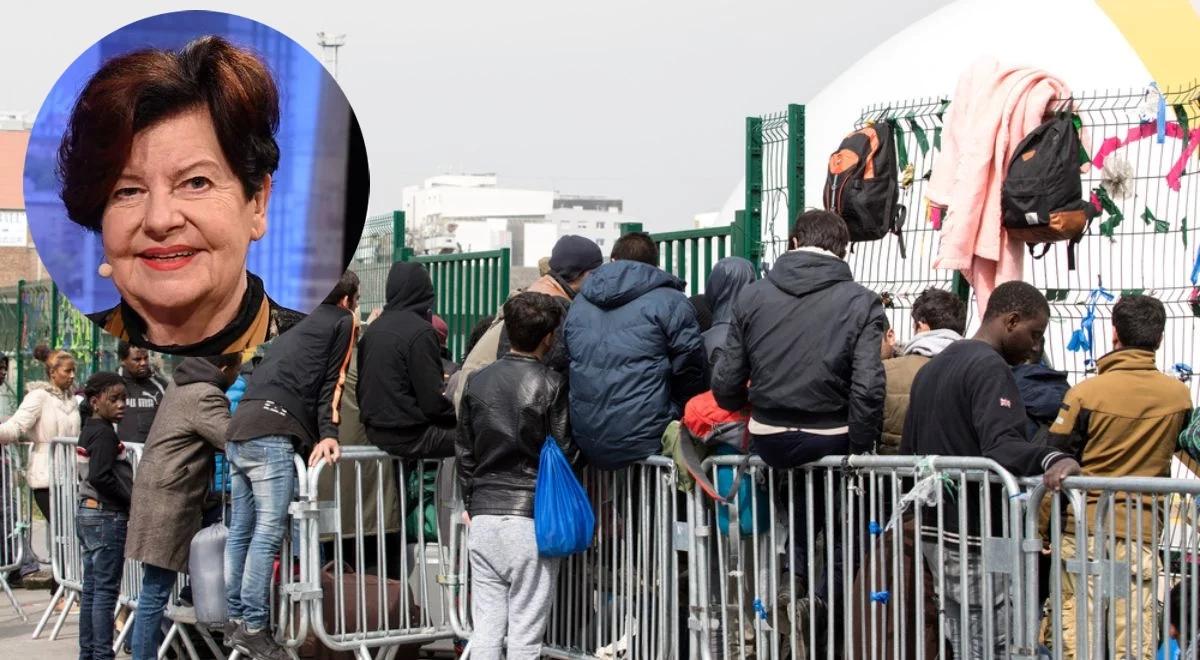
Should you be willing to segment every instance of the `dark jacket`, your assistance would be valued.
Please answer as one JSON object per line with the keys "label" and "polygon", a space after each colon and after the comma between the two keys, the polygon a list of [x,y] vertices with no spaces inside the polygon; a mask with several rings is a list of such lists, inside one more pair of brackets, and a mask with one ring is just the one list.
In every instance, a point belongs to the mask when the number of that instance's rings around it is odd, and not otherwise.
{"label": "dark jacket", "polygon": [[187,571],[191,539],[201,527],[202,512],[211,481],[214,453],[223,449],[230,417],[228,400],[223,390],[223,376],[216,366],[201,358],[185,358],[175,370],[142,453],[134,485],[131,513],[124,556],[155,566],[179,572]]}
{"label": "dark jacket", "polygon": [[534,358],[509,353],[469,377],[462,400],[456,447],[459,477],[465,504],[470,515],[500,515],[533,516],[534,495],[541,449],[548,437],[553,437],[568,460],[574,464],[578,459],[578,452],[569,435],[567,394],[564,377]]}
{"label": "dark jacket", "polygon": [[335,305],[323,303],[286,333],[274,339],[265,352],[263,359],[248,378],[246,389],[230,428],[237,425],[237,415],[241,414],[249,401],[273,401],[283,406],[303,427],[308,437],[298,439],[301,449],[306,449],[325,438],[337,438],[341,392],[356,329],[351,312]]}
{"label": "dark jacket", "polygon": [[678,419],[686,401],[706,388],[706,370],[703,343],[693,308],[683,293],[683,281],[655,267],[635,261],[624,260],[606,263],[592,272],[572,305],[563,329],[570,359],[570,394],[572,429],[575,440],[591,463],[604,469],[616,469],[659,452],[663,432],[671,421]]}
{"label": "dark jacket", "polygon": [[126,390],[126,407],[124,415],[118,425],[118,436],[125,442],[142,443],[146,441],[158,407],[161,401],[167,385],[154,374],[145,379],[136,379],[128,375],[122,366],[117,372],[123,377]]}
{"label": "dark jacket", "polygon": [[79,482],[79,497],[100,501],[105,509],[128,512],[133,484],[132,464],[125,446],[118,438],[111,422],[98,418],[90,418],[82,425],[76,453],[76,469]]}
{"label": "dark jacket", "polygon": [[702,333],[709,365],[715,363],[717,352],[723,349],[734,319],[734,303],[745,286],[756,280],[753,266],[748,260],[738,257],[729,257],[719,260],[714,266],[706,282],[706,297],[711,307],[711,327]]}
{"label": "dark jacket", "polygon": [[452,403],[443,395],[443,370],[437,334],[430,321],[434,299],[434,290],[429,274],[418,264],[400,262],[393,265],[386,283],[387,302],[382,313],[368,328],[359,344],[357,361],[359,380],[357,395],[361,418],[370,442],[384,450],[417,439],[429,426],[454,427],[455,413]]}
{"label": "dark jacket", "polygon": [[1022,364],[1013,367],[1013,372],[1028,418],[1026,427],[1028,437],[1032,439],[1039,437],[1039,432],[1047,430],[1058,415],[1060,407],[1069,388],[1066,372],[1057,371],[1041,364]]}
{"label": "dark jacket", "polygon": [[851,451],[870,452],[881,437],[885,388],[884,371],[880,354],[885,315],[878,295],[854,282],[848,263],[834,256],[803,251],[783,253],[765,279],[747,286],[737,301],[727,343],[714,368],[712,387],[717,401],[725,410],[738,410],[750,402],[754,420],[768,425],[793,428],[828,429],[848,426]]}

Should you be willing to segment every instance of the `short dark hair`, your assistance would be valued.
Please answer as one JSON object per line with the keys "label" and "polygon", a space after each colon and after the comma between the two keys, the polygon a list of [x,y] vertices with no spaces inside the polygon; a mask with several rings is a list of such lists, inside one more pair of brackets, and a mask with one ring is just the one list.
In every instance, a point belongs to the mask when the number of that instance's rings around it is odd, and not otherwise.
{"label": "short dark hair", "polygon": [[536,292],[523,292],[509,299],[503,306],[505,327],[512,347],[519,351],[528,352],[535,350],[543,339],[557,328],[562,318],[563,309],[550,295]]}
{"label": "short dark hair", "polygon": [[238,352],[215,356],[210,356],[201,358],[220,370],[236,366],[239,367],[242,363],[242,354]]}
{"label": "short dark hair", "polygon": [[963,301],[952,292],[936,288],[927,288],[915,300],[912,307],[911,316],[914,323],[925,323],[931,330],[950,329],[961,335],[965,335],[966,317],[966,307]]}
{"label": "short dark hair", "polygon": [[644,232],[631,232],[622,236],[615,242],[610,256],[612,260],[627,260],[640,262],[657,267],[658,263],[658,249],[650,235]]}
{"label": "short dark hair", "polygon": [[882,328],[884,335],[891,329],[891,324],[889,319],[886,313],[882,315]]}
{"label": "short dark hair", "polygon": [[1049,316],[1050,309],[1046,298],[1038,289],[1031,285],[1022,281],[1010,281],[1000,285],[993,291],[984,314],[983,321],[989,321],[996,317],[1015,312],[1023,318],[1035,318],[1039,313]]}
{"label": "short dark hair", "polygon": [[790,237],[790,245],[792,249],[803,247],[814,247],[826,250],[844,259],[850,241],[849,230],[844,220],[833,211],[811,209],[802,213],[796,218]]}
{"label": "short dark hair", "polygon": [[1112,312],[1112,322],[1121,345],[1127,348],[1140,348],[1154,351],[1158,349],[1163,337],[1166,321],[1166,311],[1162,302],[1150,295],[1123,295],[1115,305]]}
{"label": "short dark hair", "polygon": [[118,360],[123,361],[129,357],[131,346],[127,341],[122,340],[118,342],[117,351]]}
{"label": "short dark hair", "polygon": [[119,385],[124,386],[124,378],[117,373],[106,371],[100,371],[93,374],[86,382],[83,389],[84,400],[79,407],[83,417],[90,417],[94,412],[90,404],[90,398],[98,396],[111,387]]}
{"label": "short dark hair", "polygon": [[348,297],[352,303],[358,295],[360,287],[360,280],[356,273],[352,270],[347,269],[340,278],[337,284],[325,298],[322,304],[338,305],[343,297]]}
{"label": "short dark hair", "polygon": [[108,60],[88,81],[76,101],[58,150],[58,176],[61,183],[60,194],[70,220],[92,231],[100,231],[107,202],[127,160],[135,134],[163,120],[197,107],[209,112],[223,154],[242,185],[247,200],[262,189],[265,178],[278,168],[279,150],[275,137],[279,122],[279,97],[275,82],[263,61],[250,51],[236,47],[218,36],[205,36],[192,41],[179,50],[143,49]]}

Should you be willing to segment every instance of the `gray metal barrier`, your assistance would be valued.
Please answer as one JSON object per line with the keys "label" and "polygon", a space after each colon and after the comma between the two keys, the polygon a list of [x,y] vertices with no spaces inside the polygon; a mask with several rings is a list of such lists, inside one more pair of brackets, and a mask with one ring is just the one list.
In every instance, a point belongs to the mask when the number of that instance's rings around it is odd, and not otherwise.
{"label": "gray metal barrier", "polygon": [[75,523],[78,504],[78,484],[75,460],[77,438],[54,438],[51,442],[50,467],[50,518],[47,522],[49,533],[51,567],[58,587],[32,634],[33,639],[39,638],[56,607],[62,602],[61,611],[50,636],[52,640],[57,639],[66,618],[77,601],[82,588],[83,569],[81,548],[78,542]]}
{"label": "gray metal barrier", "polygon": [[27,559],[26,550],[28,545],[30,524],[28,496],[20,478],[22,472],[20,454],[15,446],[9,445],[0,449],[0,530],[3,534],[0,544],[0,585],[12,606],[23,622],[27,621],[27,616],[8,584],[8,575],[20,569]]}

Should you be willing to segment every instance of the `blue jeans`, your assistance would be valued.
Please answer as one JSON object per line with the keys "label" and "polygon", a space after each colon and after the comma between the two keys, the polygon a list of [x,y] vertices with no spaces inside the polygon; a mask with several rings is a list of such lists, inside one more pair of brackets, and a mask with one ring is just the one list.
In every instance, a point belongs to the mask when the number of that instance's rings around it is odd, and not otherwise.
{"label": "blue jeans", "polygon": [[178,575],[175,571],[143,563],[144,573],[132,636],[132,652],[134,660],[156,660],[157,652],[163,637],[161,628],[164,612],[176,583]]}
{"label": "blue jeans", "polygon": [[128,513],[80,507],[77,512],[76,529],[82,552],[83,576],[80,604],[79,632],[80,660],[109,660],[114,658],[114,615],[122,579],[128,519]]}
{"label": "blue jeans", "polygon": [[265,629],[269,623],[269,598],[273,575],[273,565],[288,527],[287,513],[296,485],[296,472],[293,461],[294,451],[290,438],[282,436],[266,436],[243,441],[226,443],[226,457],[230,464],[232,510],[225,556],[225,572],[228,615],[231,620],[242,620],[250,631]]}

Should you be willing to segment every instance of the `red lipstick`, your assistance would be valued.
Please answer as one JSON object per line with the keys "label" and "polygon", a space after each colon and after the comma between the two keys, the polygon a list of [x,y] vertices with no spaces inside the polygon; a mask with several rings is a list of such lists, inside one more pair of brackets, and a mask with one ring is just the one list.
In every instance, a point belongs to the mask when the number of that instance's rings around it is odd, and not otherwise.
{"label": "red lipstick", "polygon": [[170,271],[182,268],[188,264],[200,250],[186,245],[172,245],[172,246],[149,248],[138,253],[139,258],[143,264],[155,270],[162,271]]}

